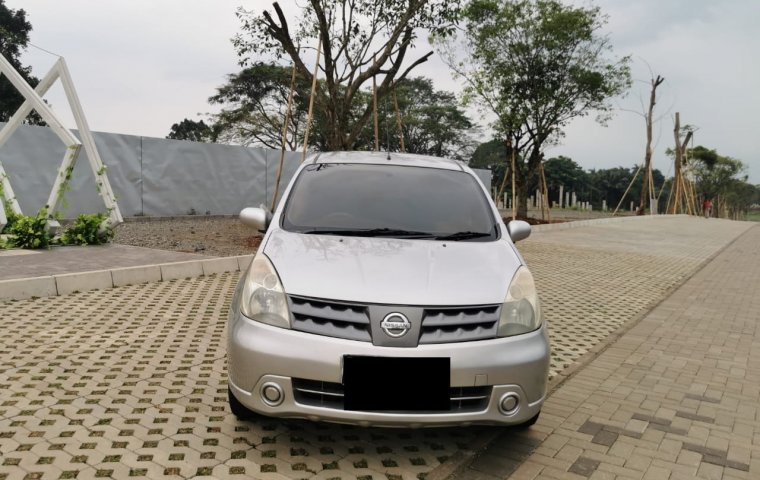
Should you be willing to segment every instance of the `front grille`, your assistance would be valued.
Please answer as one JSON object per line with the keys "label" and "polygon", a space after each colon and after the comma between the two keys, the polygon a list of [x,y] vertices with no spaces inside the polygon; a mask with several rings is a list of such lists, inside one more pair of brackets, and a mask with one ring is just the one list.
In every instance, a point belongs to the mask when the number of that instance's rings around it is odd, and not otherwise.
{"label": "front grille", "polygon": [[338,338],[370,342],[371,340],[368,310],[366,306],[304,297],[289,296],[290,309],[293,316],[293,329],[304,332]]}
{"label": "front grille", "polygon": [[[303,379],[293,378],[292,381],[296,403],[303,405],[328,408],[340,410],[344,409],[344,393],[343,384]],[[492,386],[480,386],[476,387],[451,387],[450,392],[450,411],[454,413],[463,413],[483,411],[487,408],[491,394]]]}
{"label": "front grille", "polygon": [[497,331],[501,305],[486,305],[482,306],[431,308],[425,308],[423,315],[421,332],[419,344],[428,344],[462,342],[495,338]]}

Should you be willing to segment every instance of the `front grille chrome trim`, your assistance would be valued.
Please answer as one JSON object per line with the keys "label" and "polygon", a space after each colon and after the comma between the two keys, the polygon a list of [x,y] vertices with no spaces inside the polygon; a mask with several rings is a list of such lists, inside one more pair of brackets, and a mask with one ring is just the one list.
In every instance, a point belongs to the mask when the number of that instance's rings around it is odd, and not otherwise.
{"label": "front grille chrome trim", "polygon": [[[308,379],[292,378],[292,384],[296,402],[301,405],[323,407],[339,410],[344,410],[344,388],[342,384]],[[489,403],[492,391],[492,386],[480,386],[476,387],[450,387],[450,413],[468,413],[485,411]]]}
{"label": "front grille chrome trim", "polygon": [[292,317],[292,328],[298,331],[337,338],[367,342],[371,341],[369,312],[366,305],[355,304],[314,298],[295,296],[288,296],[288,301]]}

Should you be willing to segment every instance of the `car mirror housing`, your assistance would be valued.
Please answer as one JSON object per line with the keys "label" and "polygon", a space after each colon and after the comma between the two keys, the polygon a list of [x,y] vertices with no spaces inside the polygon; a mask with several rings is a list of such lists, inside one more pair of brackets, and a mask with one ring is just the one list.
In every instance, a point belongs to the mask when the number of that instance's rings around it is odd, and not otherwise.
{"label": "car mirror housing", "polygon": [[249,207],[243,209],[240,213],[239,217],[242,223],[248,226],[256,229],[262,232],[266,231],[271,221],[272,217],[271,213],[266,209],[261,207],[257,208]]}
{"label": "car mirror housing", "polygon": [[527,222],[520,220],[514,220],[509,222],[507,226],[510,236],[513,242],[517,242],[521,240],[525,239],[529,237],[531,233],[531,226]]}

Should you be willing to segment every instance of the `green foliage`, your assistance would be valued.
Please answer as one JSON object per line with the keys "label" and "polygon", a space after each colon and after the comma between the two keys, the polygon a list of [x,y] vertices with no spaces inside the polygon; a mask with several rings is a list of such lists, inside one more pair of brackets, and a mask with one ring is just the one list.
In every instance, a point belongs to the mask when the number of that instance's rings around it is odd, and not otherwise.
{"label": "green foliage", "polygon": [[[638,167],[627,168],[623,167],[614,167],[614,168],[594,170],[589,171],[588,176],[587,190],[581,190],[585,200],[587,197],[595,206],[600,205],[602,200],[606,200],[608,208],[614,209],[619,202],[637,171]],[[641,171],[631,187],[621,208],[627,210],[630,206],[629,202],[633,199],[637,204],[643,185],[643,176]],[[664,175],[657,169],[652,169],[652,175],[655,191],[659,195],[665,181]],[[666,188],[660,196],[659,210],[661,211],[665,206],[669,192]]]}
{"label": "green foliage", "polygon": [[580,191],[584,189],[588,183],[588,175],[583,168],[570,158],[563,156],[548,159],[544,163],[544,171],[546,179],[550,192],[559,191],[559,186],[564,186],[564,191]]}
{"label": "green foliage", "polygon": [[14,221],[11,228],[6,230],[10,237],[9,243],[12,247],[31,249],[36,249],[49,248],[52,238],[47,227],[47,210],[43,209],[35,216],[18,216]]}
{"label": "green foliage", "polygon": [[5,233],[9,232],[11,227],[15,222],[18,219],[19,215],[13,212],[10,205],[10,199],[5,198],[5,194],[1,180],[2,181],[3,177],[7,177],[7,173],[0,177],[0,204],[4,210],[7,221],[6,225],[1,229],[0,228],[0,233]]}
{"label": "green foliage", "polygon": [[[394,87],[402,123],[405,151],[411,153],[468,160],[475,146],[470,136],[474,129],[474,125],[461,107],[455,95],[451,92],[436,90],[431,79],[420,77],[400,81]],[[380,149],[388,148],[392,151],[400,151],[400,137],[398,131],[397,115],[392,97],[378,105]],[[374,150],[374,126],[368,124],[354,147],[359,150]]]}
{"label": "green foliage", "polygon": [[[0,0],[0,52],[33,88],[38,84],[39,80],[31,74],[31,67],[25,66],[20,61],[21,54],[27,47],[32,26],[26,19],[26,12],[22,9],[14,10],[7,7],[4,0]],[[6,122],[25,100],[5,77],[0,75],[0,122]],[[45,124],[39,116],[34,111],[27,119],[27,123],[38,124]]]}
{"label": "green foliage", "polygon": [[726,156],[721,155],[715,150],[700,146],[687,150],[686,154],[687,164],[694,176],[697,190],[702,197],[712,199],[714,204],[719,208],[719,215],[739,216],[760,202],[760,186],[750,184],[746,175],[747,167],[742,161]]}
{"label": "green foliage", "polygon": [[[220,140],[226,143],[245,145],[256,144],[275,149],[280,149],[282,137],[282,128],[289,95],[292,69],[273,64],[259,62],[227,77],[227,82],[218,88],[216,94],[209,98],[210,104],[222,106],[222,110],[214,116],[215,123],[213,129]],[[304,126],[308,110],[308,101],[311,85],[298,75],[295,84],[289,131],[286,140],[288,149],[295,150],[303,143]],[[310,137],[310,144],[323,151],[324,127],[323,112],[317,109],[314,120]]]}
{"label": "green foliage", "polygon": [[504,164],[507,160],[507,150],[504,142],[498,139],[493,139],[477,146],[473,153],[469,163],[469,166],[473,168],[487,168],[492,170],[500,164]]}
{"label": "green foliage", "polygon": [[77,216],[73,224],[66,229],[61,237],[61,242],[65,245],[98,245],[106,243],[112,239],[114,235],[114,231],[111,227],[104,224],[108,217],[102,213],[96,214],[81,214]]}
{"label": "green foliage", "polygon": [[23,216],[19,215],[12,211],[6,206],[6,214],[7,222],[5,226],[0,233],[10,233],[11,229],[12,229],[14,224]]}
{"label": "green foliage", "polygon": [[194,121],[186,118],[178,123],[172,124],[170,133],[165,137],[168,139],[185,140],[197,142],[212,142],[216,141],[214,130],[202,120],[198,121]]}

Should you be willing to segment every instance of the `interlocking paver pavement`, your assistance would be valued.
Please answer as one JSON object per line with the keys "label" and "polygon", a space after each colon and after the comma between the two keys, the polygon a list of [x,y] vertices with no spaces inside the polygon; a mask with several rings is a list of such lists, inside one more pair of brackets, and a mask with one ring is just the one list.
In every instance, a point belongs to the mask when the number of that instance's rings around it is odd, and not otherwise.
{"label": "interlocking paver pavement", "polygon": [[[371,429],[296,421],[267,420],[248,423],[239,422],[228,412],[226,400],[225,317],[237,274],[226,274],[0,304],[0,478],[195,477],[416,479],[493,430],[483,428],[415,429]],[[736,222],[715,222],[709,225],[695,218],[637,222],[636,229],[618,224],[591,231],[597,238],[590,246],[581,229],[538,234],[520,247],[537,277],[557,354],[552,367],[555,374],[613,330],[664,296],[662,291],[692,273],[698,264],[748,227]],[[701,422],[696,416],[713,418],[718,426],[723,418],[708,409],[684,408],[669,415],[645,409],[635,413],[652,414],[653,419],[630,419],[622,425],[606,423],[596,431],[599,449],[624,444],[630,431],[646,437],[659,428],[683,428],[684,422]],[[730,447],[712,439],[678,451],[689,461],[722,459],[741,461]],[[556,462],[567,470],[600,472],[605,464],[588,456],[572,458],[576,450],[565,449]],[[491,459],[500,468],[514,468],[539,444],[528,440],[514,446],[512,462]],[[645,243],[663,237],[661,245],[649,249],[623,243],[632,236]],[[717,401],[714,392],[707,390],[691,392]],[[545,433],[544,419],[533,435]],[[597,429],[596,418],[584,428]],[[667,246],[674,237],[681,248]],[[550,421],[559,414],[555,411],[544,416]],[[688,400],[710,405],[709,400]]]}
{"label": "interlocking paver pavement", "polygon": [[541,295],[542,309],[548,322],[552,348],[551,374],[556,375],[626,322],[646,311],[665,296],[667,292],[694,272],[702,262],[752,225],[751,223],[682,217],[664,219],[640,220],[567,230],[541,232],[518,245],[534,275]]}
{"label": "interlocking paver pavement", "polygon": [[541,419],[529,433],[503,435],[484,452],[483,457],[499,457],[511,451],[510,445],[530,443],[534,448],[510,468],[496,468],[478,459],[460,475],[463,479],[475,472],[483,478],[632,479],[760,479],[760,334],[760,226],[749,230],[592,361],[553,392],[544,407]]}

